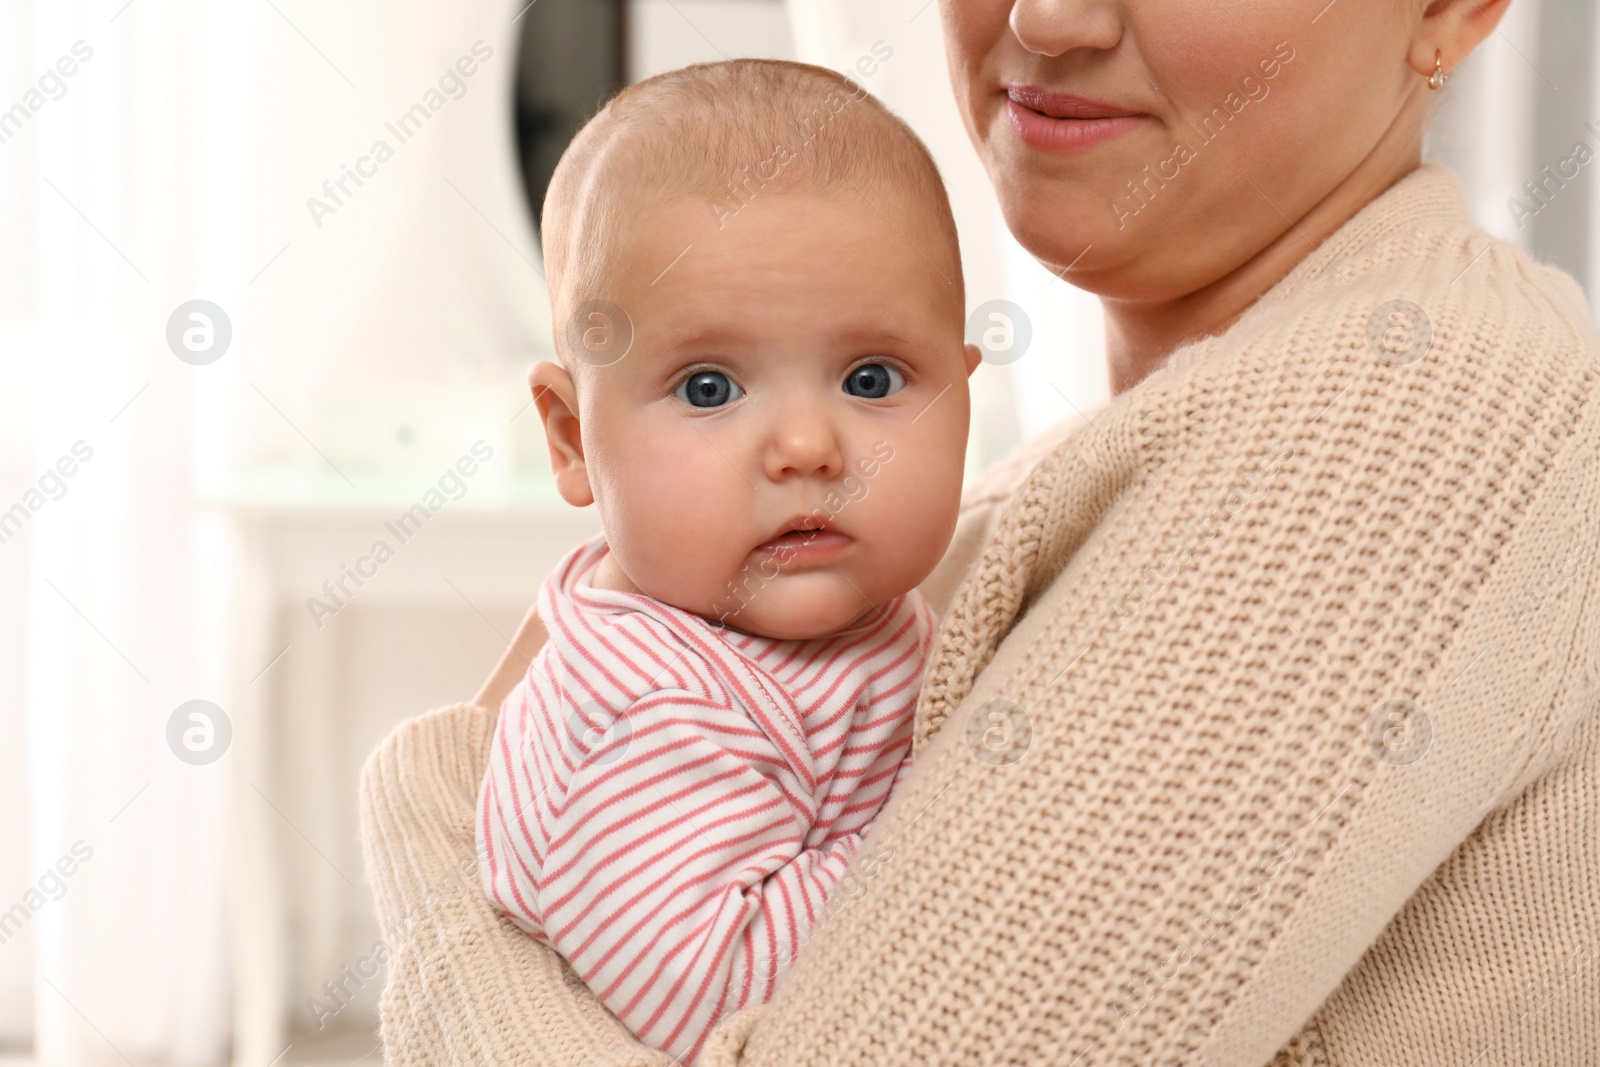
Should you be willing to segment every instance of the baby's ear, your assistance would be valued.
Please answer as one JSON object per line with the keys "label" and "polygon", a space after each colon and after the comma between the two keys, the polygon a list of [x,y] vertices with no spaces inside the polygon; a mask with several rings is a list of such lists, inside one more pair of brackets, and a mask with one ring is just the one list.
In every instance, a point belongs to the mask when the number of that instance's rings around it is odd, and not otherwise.
{"label": "baby's ear", "polygon": [[982,354],[980,349],[976,345],[969,343],[965,345],[965,358],[967,374],[970,377],[977,367],[982,361]]}
{"label": "baby's ear", "polygon": [[545,431],[554,481],[563,499],[573,506],[584,507],[594,502],[594,496],[589,482],[582,443],[575,384],[569,370],[557,363],[545,361],[534,364],[529,371],[528,382]]}

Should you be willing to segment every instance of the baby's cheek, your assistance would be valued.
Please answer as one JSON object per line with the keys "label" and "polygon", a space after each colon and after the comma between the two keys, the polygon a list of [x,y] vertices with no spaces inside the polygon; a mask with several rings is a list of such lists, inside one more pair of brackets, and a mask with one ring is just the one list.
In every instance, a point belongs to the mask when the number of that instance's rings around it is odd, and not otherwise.
{"label": "baby's cheek", "polygon": [[930,570],[942,557],[959,508],[962,454],[947,441],[932,440],[904,441],[868,484],[868,492],[862,503],[862,520],[869,523],[875,540],[884,548],[882,564],[914,585],[922,580],[917,570]]}

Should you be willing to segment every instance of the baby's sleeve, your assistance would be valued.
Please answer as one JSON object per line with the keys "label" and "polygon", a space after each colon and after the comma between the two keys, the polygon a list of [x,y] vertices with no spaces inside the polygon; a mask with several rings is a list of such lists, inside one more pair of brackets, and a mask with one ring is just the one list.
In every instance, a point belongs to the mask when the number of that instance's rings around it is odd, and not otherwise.
{"label": "baby's sleeve", "polygon": [[564,755],[557,744],[551,744],[536,715],[530,684],[526,678],[505,697],[495,723],[486,770],[479,787],[475,820],[475,842],[481,886],[492,903],[521,930],[544,941],[538,904],[539,871],[546,834],[543,817],[551,801],[550,792],[559,782],[558,764]]}
{"label": "baby's sleeve", "polygon": [[608,732],[611,742],[586,756],[544,821],[548,836],[539,888],[544,936],[567,958],[593,991],[643,1041],[692,1063],[706,1035],[722,1017],[744,1006],[769,1000],[778,979],[823,914],[824,901],[861,845],[860,834],[845,834],[815,849],[803,846],[816,814],[816,802],[779,742],[763,733],[740,708],[678,690],[651,693],[635,702]]}

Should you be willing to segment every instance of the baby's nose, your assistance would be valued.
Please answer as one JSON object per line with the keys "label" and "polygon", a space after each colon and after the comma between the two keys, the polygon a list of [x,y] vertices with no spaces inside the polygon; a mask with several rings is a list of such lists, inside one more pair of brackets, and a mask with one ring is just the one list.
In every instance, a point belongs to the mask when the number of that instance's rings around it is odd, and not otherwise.
{"label": "baby's nose", "polygon": [[842,471],[843,462],[837,429],[825,415],[811,406],[797,404],[786,407],[774,417],[766,444],[764,461],[767,476],[774,481],[797,476],[806,477],[812,476],[835,477]]}

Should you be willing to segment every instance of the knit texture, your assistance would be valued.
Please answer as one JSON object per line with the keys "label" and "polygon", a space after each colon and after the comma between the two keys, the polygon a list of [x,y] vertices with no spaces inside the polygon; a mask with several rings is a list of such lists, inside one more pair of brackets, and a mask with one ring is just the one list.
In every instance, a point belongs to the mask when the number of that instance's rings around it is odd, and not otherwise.
{"label": "knit texture", "polygon": [[[1314,250],[1225,333],[1189,345],[1079,429],[1065,432],[1002,493],[980,478],[962,522],[986,531],[978,556],[946,562],[960,575],[918,703],[913,765],[872,830],[893,852],[859,875],[859,892],[817,929],[771,1003],[730,1016],[701,1053],[702,1065],[985,1064],[1447,1065],[1600,1064],[1600,343],[1577,285],[1474,226],[1455,176],[1430,164],[1401,180]],[[471,897],[429,909],[427,892],[472,857],[472,806],[493,713],[460,705],[405,723],[374,753],[363,780],[364,842],[392,967],[380,1009],[391,1063],[661,1064],[565,974],[561,961]]]}
{"label": "knit texture", "polygon": [[537,608],[550,637],[502,706],[480,798],[477,840],[485,893],[515,924],[561,952],[591,989],[640,1039],[690,1062],[720,1016],[767,1000],[820,919],[909,758],[914,708],[937,619],[914,589],[874,607],[852,628],[810,640],[783,640],[739,632],[640,594],[593,587],[591,579],[610,550],[601,534],[568,552],[541,587]]}

